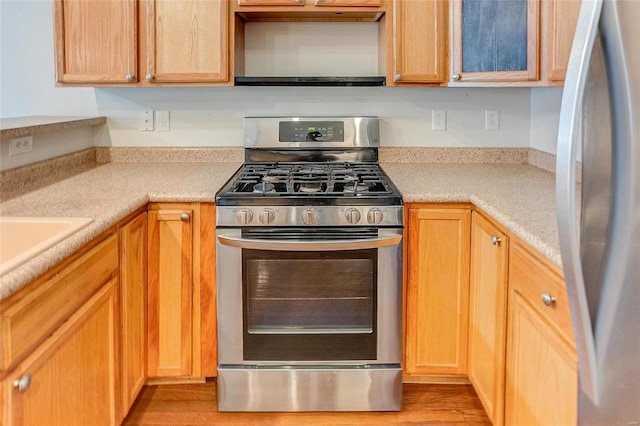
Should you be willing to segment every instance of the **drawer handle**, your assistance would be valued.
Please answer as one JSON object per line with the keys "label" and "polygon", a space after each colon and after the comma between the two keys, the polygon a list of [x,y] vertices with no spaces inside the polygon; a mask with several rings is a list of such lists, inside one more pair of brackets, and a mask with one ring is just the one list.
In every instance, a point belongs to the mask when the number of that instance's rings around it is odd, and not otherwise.
{"label": "drawer handle", "polygon": [[553,296],[545,292],[546,293],[543,293],[541,298],[543,303],[547,306],[549,307],[553,306],[556,302],[556,298]]}
{"label": "drawer handle", "polygon": [[23,377],[17,379],[12,383],[13,387],[19,391],[21,393],[23,393],[27,391],[30,386],[31,382],[31,376],[32,375],[28,374],[24,376],[21,376]]}
{"label": "drawer handle", "polygon": [[499,245],[502,241],[502,239],[494,235],[494,236],[491,237],[491,241],[493,245]]}
{"label": "drawer handle", "polygon": [[181,221],[185,222],[189,222],[190,218],[190,215],[187,213],[182,213],[180,217]]}

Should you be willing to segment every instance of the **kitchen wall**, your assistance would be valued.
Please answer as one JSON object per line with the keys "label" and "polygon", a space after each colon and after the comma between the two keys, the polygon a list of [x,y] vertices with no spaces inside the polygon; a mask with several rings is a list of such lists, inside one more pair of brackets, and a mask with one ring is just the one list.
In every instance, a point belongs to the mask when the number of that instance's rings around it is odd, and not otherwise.
{"label": "kitchen wall", "polygon": [[[55,88],[54,83],[54,63],[51,1],[38,0],[0,0],[1,33],[0,56],[0,117],[31,115],[104,115],[108,117],[108,132],[95,132],[94,145],[106,146],[241,146],[242,117],[249,115],[376,115],[382,118],[382,145],[391,146],[478,147],[531,147],[554,153],[560,89],[499,88],[495,89],[465,88],[299,88],[224,87],[206,88],[112,88],[104,89],[82,88]],[[288,51],[295,45],[283,35],[301,34],[297,24],[282,26],[251,24],[247,31],[247,74],[257,73],[264,67],[265,74],[284,71],[274,69],[281,61],[269,62],[269,57],[292,58],[297,65],[319,60],[324,63],[336,62],[336,34],[343,40],[353,40],[347,44],[352,53],[339,59],[356,58],[349,70],[367,61],[357,72],[364,75],[377,60],[375,24],[347,27],[337,24],[316,28],[318,48],[309,59],[303,57],[312,38],[303,39],[297,52]],[[171,131],[143,132],[139,130],[139,112],[146,109],[170,111]],[[484,131],[484,109],[500,109],[500,131]],[[447,131],[431,131],[431,112],[434,108],[447,110]],[[37,143],[50,143],[62,152],[69,147],[63,143],[43,140]],[[266,46],[272,49],[269,56],[261,52]],[[315,72],[313,68],[299,72]]]}

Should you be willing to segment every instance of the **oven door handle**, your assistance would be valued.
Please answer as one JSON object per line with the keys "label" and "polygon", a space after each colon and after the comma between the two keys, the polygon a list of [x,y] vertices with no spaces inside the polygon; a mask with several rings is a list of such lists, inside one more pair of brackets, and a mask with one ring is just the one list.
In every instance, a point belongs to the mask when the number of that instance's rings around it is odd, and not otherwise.
{"label": "oven door handle", "polygon": [[352,250],[373,249],[396,245],[398,245],[402,239],[402,235],[393,234],[395,235],[370,239],[354,240],[335,240],[331,241],[315,240],[297,240],[277,241],[258,239],[246,239],[219,235],[218,239],[221,244],[228,246],[246,249],[281,251],[321,251]]}

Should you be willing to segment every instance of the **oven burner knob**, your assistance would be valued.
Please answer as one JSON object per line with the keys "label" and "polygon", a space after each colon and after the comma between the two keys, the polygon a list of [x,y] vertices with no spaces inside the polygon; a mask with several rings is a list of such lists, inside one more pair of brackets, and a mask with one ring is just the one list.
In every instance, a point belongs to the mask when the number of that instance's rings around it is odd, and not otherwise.
{"label": "oven burner knob", "polygon": [[246,225],[251,223],[253,219],[253,214],[251,210],[249,209],[240,209],[236,214],[236,219],[238,223],[242,225]]}
{"label": "oven burner knob", "polygon": [[305,225],[315,225],[317,222],[317,212],[313,209],[307,209],[303,211],[302,216],[302,220]]}
{"label": "oven burner knob", "polygon": [[272,209],[266,208],[261,211],[259,216],[258,218],[261,223],[265,225],[272,223],[275,219],[275,211]]}
{"label": "oven burner knob", "polygon": [[378,208],[373,208],[368,211],[367,216],[367,221],[371,224],[378,224],[382,222],[383,218],[383,212]]}
{"label": "oven burner knob", "polygon": [[358,209],[354,208],[350,208],[345,211],[345,217],[346,221],[350,224],[356,224],[360,221],[361,217],[361,215]]}

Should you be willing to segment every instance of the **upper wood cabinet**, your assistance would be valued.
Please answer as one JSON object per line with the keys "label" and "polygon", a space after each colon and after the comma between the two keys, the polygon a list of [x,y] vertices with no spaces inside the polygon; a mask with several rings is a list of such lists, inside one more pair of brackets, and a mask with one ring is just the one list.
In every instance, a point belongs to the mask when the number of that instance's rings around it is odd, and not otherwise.
{"label": "upper wood cabinet", "polygon": [[581,4],[581,0],[549,0],[542,2],[542,49],[543,53],[542,58],[543,73],[547,85],[563,85],[573,40]]}
{"label": "upper wood cabinet", "polygon": [[147,0],[143,5],[145,31],[142,35],[144,55],[144,80],[150,84],[175,83],[205,83],[226,82],[228,78],[228,0],[183,0],[179,1],[157,0]]}
{"label": "upper wood cabinet", "polygon": [[394,0],[393,5],[393,23],[387,22],[387,70],[387,85],[441,84],[447,80],[447,40],[448,2],[444,0]]}
{"label": "upper wood cabinet", "polygon": [[54,5],[54,20],[56,56],[56,81],[60,84],[93,86],[139,84],[144,85],[216,85],[227,84],[229,76],[228,0],[91,0],[55,0]]}
{"label": "upper wood cabinet", "polygon": [[472,214],[471,241],[471,261],[469,311],[469,337],[468,370],[469,378],[488,416],[495,426],[504,424],[504,393],[507,295],[507,278],[509,242],[508,236],[492,222],[475,210]]}
{"label": "upper wood cabinet", "polygon": [[448,208],[413,205],[408,208],[407,244],[406,248],[407,264],[405,350],[405,374],[410,375],[464,375],[467,371],[468,301],[469,289],[470,223],[471,211],[467,208]]}
{"label": "upper wood cabinet", "polygon": [[451,82],[502,82],[527,82],[539,80],[539,56],[540,0],[513,0],[509,1],[491,0],[452,0],[452,67]]}
{"label": "upper wood cabinet", "polygon": [[72,84],[126,84],[137,81],[137,46],[136,41],[137,27],[137,0],[55,0],[53,4],[54,39],[56,62],[56,82]]}

